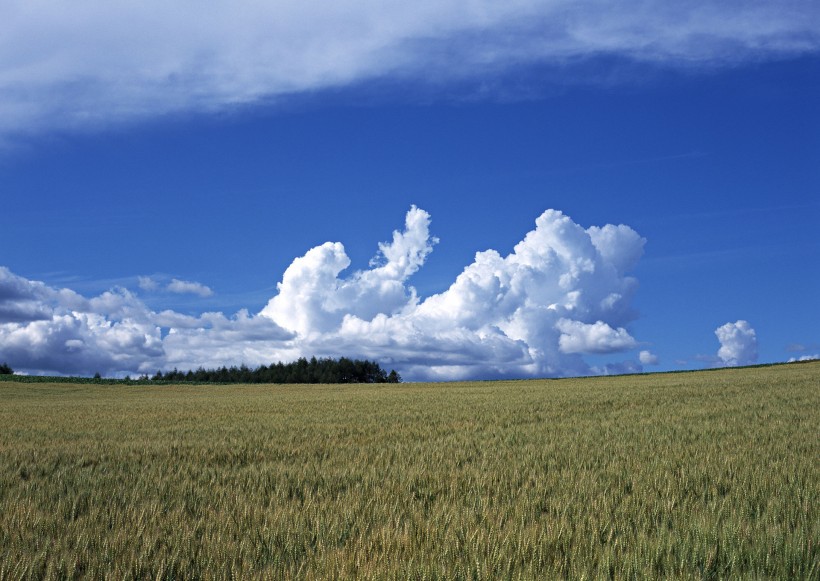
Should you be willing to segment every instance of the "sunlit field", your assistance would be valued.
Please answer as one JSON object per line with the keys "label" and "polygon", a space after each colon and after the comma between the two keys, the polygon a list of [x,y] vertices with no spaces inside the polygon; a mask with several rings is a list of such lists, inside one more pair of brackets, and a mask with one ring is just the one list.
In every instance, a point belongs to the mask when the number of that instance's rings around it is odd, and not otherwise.
{"label": "sunlit field", "polygon": [[580,577],[820,578],[820,362],[745,369],[566,380],[439,384],[279,386],[275,385],[145,386],[0,383],[0,579],[73,577],[148,578],[202,577],[480,579]]}

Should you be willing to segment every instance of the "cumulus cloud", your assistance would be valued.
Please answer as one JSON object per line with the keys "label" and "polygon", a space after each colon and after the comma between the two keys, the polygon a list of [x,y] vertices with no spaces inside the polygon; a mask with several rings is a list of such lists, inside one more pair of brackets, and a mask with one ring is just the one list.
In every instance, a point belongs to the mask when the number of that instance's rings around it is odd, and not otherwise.
{"label": "cumulus cloud", "polygon": [[656,365],[660,362],[658,356],[646,350],[639,351],[639,362],[643,365]]}
{"label": "cumulus cloud", "polygon": [[319,354],[342,350],[372,357],[400,366],[404,377],[439,379],[478,377],[579,374],[591,372],[581,355],[585,353],[610,353],[633,348],[636,342],[622,326],[634,318],[630,303],[638,282],[625,274],[641,254],[645,240],[625,225],[585,230],[559,211],[548,210],[536,220],[536,225],[506,258],[494,250],[480,251],[446,291],[419,301],[412,287],[401,293],[405,279],[421,265],[434,243],[428,232],[430,217],[421,209],[411,208],[403,233],[394,233],[393,245],[381,245],[384,265],[340,279],[339,275],[349,263],[341,245],[329,243],[313,249],[290,265],[276,296],[261,313],[306,339]]}
{"label": "cumulus cloud", "polygon": [[[0,339],[0,353],[17,368],[31,372],[90,373],[144,373],[162,369],[241,364],[255,365],[305,356],[344,356],[374,358],[387,367],[395,367],[406,379],[442,379],[571,375],[641,370],[637,362],[627,362],[593,369],[584,361],[585,354],[606,354],[632,350],[638,345],[625,326],[637,316],[630,305],[638,282],[627,274],[641,256],[645,240],[626,225],[583,228],[559,211],[547,210],[507,257],[494,250],[480,251],[446,291],[422,299],[408,281],[422,266],[438,240],[430,234],[431,216],[414,205],[407,213],[403,230],[394,231],[391,241],[383,243],[368,268],[344,275],[351,262],[340,242],[328,242],[307,251],[285,270],[277,293],[257,315],[243,310],[231,317],[216,312],[192,316],[168,310],[153,312],[127,289],[115,288],[89,300],[71,291],[51,288],[0,268]],[[189,292],[208,287],[175,279],[172,283]]]}
{"label": "cumulus cloud", "polygon": [[721,345],[717,353],[718,359],[725,365],[733,366],[754,364],[757,360],[758,350],[756,332],[746,320],[739,320],[733,323],[729,322],[716,329],[715,333]]}
{"label": "cumulus cloud", "polygon": [[611,353],[630,349],[636,346],[636,342],[624,328],[614,329],[602,321],[597,321],[593,324],[588,324],[578,321],[567,319],[561,319],[556,323],[556,327],[561,333],[559,340],[559,348],[564,353]]}
{"label": "cumulus cloud", "polygon": [[81,296],[67,289],[57,290],[51,288],[40,282],[32,281],[16,275],[4,267],[0,267],[0,323],[26,323],[34,321],[47,320],[52,316],[53,310],[51,305],[58,302],[75,307],[82,305],[85,301]]}
{"label": "cumulus cloud", "polygon": [[37,301],[42,315],[35,320],[7,320],[0,324],[0,353],[25,371],[88,374],[95,371],[110,372],[138,370],[145,361],[161,359],[162,351],[159,329],[146,320],[144,307],[125,289],[116,289],[88,301],[69,291],[52,289],[38,282],[28,281],[32,289],[47,289]]}
{"label": "cumulus cloud", "polygon": [[371,262],[371,269],[357,272],[347,279],[341,279],[337,276],[351,264],[341,242],[328,242],[312,249],[292,263],[285,272],[282,281],[277,286],[279,294],[271,299],[261,314],[275,320],[284,327],[305,335],[319,334],[338,328],[346,316],[369,320],[381,313],[391,314],[417,302],[416,290],[405,285],[406,280],[420,268],[437,240],[429,235],[430,215],[414,206],[407,213],[404,232],[394,231],[392,243],[379,244],[379,254]]}
{"label": "cumulus cloud", "polygon": [[[242,361],[261,362],[261,358],[243,358],[248,346],[262,340],[275,344],[285,345],[292,335],[268,319],[250,316],[244,310],[229,318],[220,313],[205,313],[195,318],[166,310],[156,314],[127,289],[115,288],[96,297],[86,299],[67,289],[54,289],[40,282],[25,280],[0,267],[0,278],[9,279],[22,288],[30,303],[36,305],[37,317],[26,318],[16,311],[15,316],[0,319],[0,356],[14,363],[21,370],[31,373],[84,374],[99,372],[109,375],[123,375],[127,373],[148,373],[182,364],[189,366],[229,364]],[[224,345],[236,343],[229,356],[224,355]]]}
{"label": "cumulus cloud", "polygon": [[203,297],[211,296],[213,293],[212,289],[198,282],[185,281],[173,278],[166,288],[170,292],[178,294],[194,294]]}
{"label": "cumulus cloud", "polygon": [[169,326],[168,333],[163,340],[164,356],[162,368],[192,369],[201,366],[210,367],[238,365],[244,363],[251,365],[269,364],[275,361],[291,361],[304,354],[292,345],[294,335],[266,317],[250,315],[246,310],[241,310],[232,317],[227,317],[221,313],[206,313],[185,323],[169,320],[167,312],[153,321],[158,324],[177,323]]}
{"label": "cumulus cloud", "polygon": [[232,3],[225,0],[210,1],[206,9],[192,2],[105,2],[97,0],[68,4],[8,0],[0,5],[0,135],[98,124],[183,111],[207,111],[374,79],[391,78],[422,80],[434,83],[475,78],[487,79],[518,66],[534,64],[560,69],[568,64],[603,55],[667,66],[719,66],[817,51],[820,46],[820,16],[811,3],[802,0],[694,2],[575,0],[478,0],[467,3],[450,0],[407,2],[389,0],[377,4],[345,0],[330,4],[316,0]]}

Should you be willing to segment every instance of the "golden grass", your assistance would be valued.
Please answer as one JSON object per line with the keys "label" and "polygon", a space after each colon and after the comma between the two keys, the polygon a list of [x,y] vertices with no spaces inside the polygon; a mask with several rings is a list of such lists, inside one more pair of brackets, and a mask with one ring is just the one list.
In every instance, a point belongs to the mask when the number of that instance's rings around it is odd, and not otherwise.
{"label": "golden grass", "polygon": [[0,383],[0,579],[59,578],[162,578],[197,577],[487,579],[572,577],[820,578],[820,362],[749,369],[569,380],[340,386],[120,386]]}

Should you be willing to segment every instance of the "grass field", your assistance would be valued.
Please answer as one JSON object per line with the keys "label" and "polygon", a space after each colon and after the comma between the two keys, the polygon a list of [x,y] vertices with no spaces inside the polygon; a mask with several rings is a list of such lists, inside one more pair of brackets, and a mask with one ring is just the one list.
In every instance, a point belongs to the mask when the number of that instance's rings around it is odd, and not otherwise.
{"label": "grass field", "polygon": [[136,578],[199,577],[485,579],[570,577],[820,578],[820,362],[748,369],[566,380],[432,384],[317,386],[127,386],[0,383],[0,579],[85,577]]}

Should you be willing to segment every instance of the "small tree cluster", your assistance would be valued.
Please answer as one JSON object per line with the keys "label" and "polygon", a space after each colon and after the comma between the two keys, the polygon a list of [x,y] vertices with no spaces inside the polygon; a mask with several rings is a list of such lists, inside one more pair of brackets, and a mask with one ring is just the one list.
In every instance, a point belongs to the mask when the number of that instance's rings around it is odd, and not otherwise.
{"label": "small tree cluster", "polygon": [[6,363],[5,362],[1,364],[0,365],[0,375],[11,375],[14,373],[12,368]]}
{"label": "small tree cluster", "polygon": [[400,383],[402,377],[394,370],[387,374],[376,362],[343,358],[337,359],[312,357],[311,359],[301,358],[291,363],[277,363],[252,369],[244,365],[211,369],[201,368],[184,372],[176,369],[165,373],[158,371],[151,379],[157,381],[186,382],[247,383]]}

